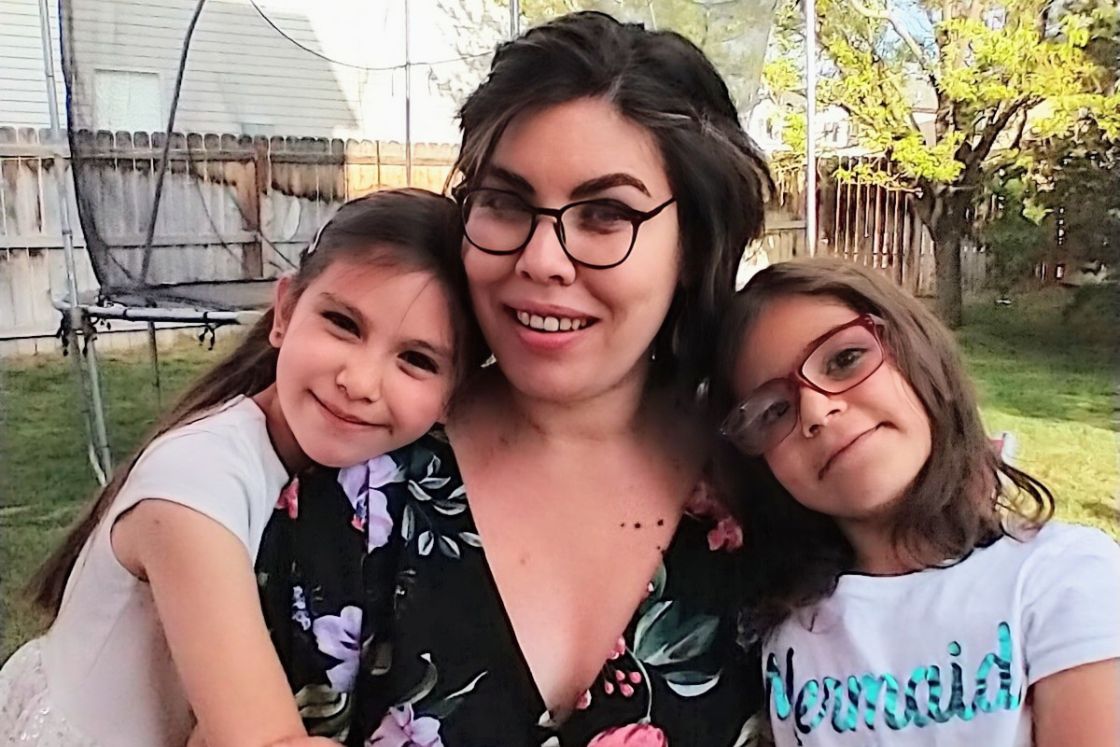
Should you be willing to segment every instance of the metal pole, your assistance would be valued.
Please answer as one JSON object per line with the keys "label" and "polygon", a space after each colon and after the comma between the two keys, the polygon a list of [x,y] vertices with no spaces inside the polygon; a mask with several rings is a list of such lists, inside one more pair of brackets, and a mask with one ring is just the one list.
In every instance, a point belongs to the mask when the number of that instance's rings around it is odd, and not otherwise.
{"label": "metal pole", "polygon": [[411,65],[410,42],[410,0],[404,0],[404,44],[405,64],[404,68],[405,76],[405,148],[406,186],[412,186],[412,147],[411,124]]}
{"label": "metal pole", "polygon": [[809,256],[815,256],[817,248],[817,172],[815,138],[817,74],[816,67],[817,49],[815,0],[804,0],[806,63],[806,240]]}
{"label": "metal pole", "polygon": [[[63,141],[57,102],[57,84],[54,73],[53,49],[48,0],[39,0],[40,25],[51,139],[54,155],[54,168],[58,195],[60,228],[62,235],[66,268],[69,305],[67,312],[70,318],[70,353],[74,360],[79,387],[84,396],[86,392],[81,360],[81,347],[78,343],[78,335],[84,335],[85,321],[78,294],[76,264],[69,210],[69,193],[65,176],[66,160],[61,154]],[[102,481],[111,470],[111,458],[100,389],[96,352],[92,336],[84,339],[86,351],[85,363],[89,378],[88,396],[89,400],[88,423],[92,454],[96,456],[97,464],[92,465]]]}
{"label": "metal pole", "polygon": [[520,35],[520,0],[510,0],[509,8],[510,12],[510,38],[513,39]]}

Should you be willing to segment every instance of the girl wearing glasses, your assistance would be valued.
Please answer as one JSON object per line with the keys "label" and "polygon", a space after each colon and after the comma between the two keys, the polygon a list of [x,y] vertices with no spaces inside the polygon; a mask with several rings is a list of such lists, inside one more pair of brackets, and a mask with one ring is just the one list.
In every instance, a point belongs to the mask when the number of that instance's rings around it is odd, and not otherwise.
{"label": "girl wearing glasses", "polygon": [[[348,734],[349,744],[416,745],[727,747],[740,743],[745,724],[762,703],[756,668],[736,646],[737,601],[731,592],[736,528],[707,501],[687,511],[712,444],[694,406],[698,386],[712,371],[719,314],[730,300],[741,252],[761,231],[768,170],[745,133],[722,78],[699,50],[676,33],[648,31],[598,13],[576,13],[538,27],[499,48],[486,81],[461,108],[463,143],[454,173],[466,236],[462,250],[473,306],[495,360],[466,387],[443,426],[384,461],[342,472],[304,475],[301,519],[259,564],[272,633],[313,734]],[[337,539],[356,529],[371,538],[348,558]],[[337,669],[356,673],[356,688],[338,687]]]}
{"label": "girl wearing glasses", "polygon": [[834,260],[782,263],[759,272],[738,296],[722,337],[725,343],[712,400],[731,408],[722,430],[739,453],[727,456],[725,478],[744,495],[746,564],[765,571],[752,577],[745,620],[750,637],[763,644],[763,676],[777,745],[868,745],[1101,746],[1120,744],[1120,547],[1098,530],[1048,522],[1054,503],[1045,485],[1001,460],[986,438],[970,383],[948,332],[920,303],[878,274]]}

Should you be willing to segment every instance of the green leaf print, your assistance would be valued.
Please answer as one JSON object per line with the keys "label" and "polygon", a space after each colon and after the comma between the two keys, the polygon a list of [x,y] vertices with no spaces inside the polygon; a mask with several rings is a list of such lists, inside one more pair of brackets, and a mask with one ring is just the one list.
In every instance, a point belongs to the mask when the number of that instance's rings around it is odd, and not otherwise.
{"label": "green leaf print", "polygon": [[635,629],[633,648],[634,656],[649,666],[657,668],[675,668],[705,654],[715,641],[719,623],[718,617],[704,614],[686,616],[673,601],[657,601],[641,617]]}

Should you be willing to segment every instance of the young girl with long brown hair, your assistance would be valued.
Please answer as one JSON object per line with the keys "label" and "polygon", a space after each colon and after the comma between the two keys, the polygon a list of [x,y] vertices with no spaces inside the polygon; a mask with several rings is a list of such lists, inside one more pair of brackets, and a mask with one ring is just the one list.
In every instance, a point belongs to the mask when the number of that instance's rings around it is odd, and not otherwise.
{"label": "young girl with long brown hair", "polygon": [[745,562],[755,570],[743,620],[748,637],[761,644],[770,718],[777,745],[983,745],[987,747],[1110,747],[1120,743],[1120,547],[1099,530],[1049,521],[1054,501],[1043,484],[1002,460],[985,435],[975,396],[950,335],[923,305],[877,273],[847,263],[820,260],[783,263],[761,270],[737,297],[722,337],[724,347],[713,399],[727,416],[722,430],[739,451],[724,455],[725,481],[743,506]]}
{"label": "young girl with long brown hair", "polygon": [[194,729],[212,747],[262,745],[306,734],[261,616],[253,567],[264,527],[291,475],[311,465],[348,467],[409,443],[425,433],[442,414],[473,345],[459,253],[461,236],[457,209],[449,199],[417,190],[379,192],[344,204],[303,254],[297,272],[277,282],[275,304],[230,354],[190,388],[137,453],[110,481],[34,581],[34,599],[53,616],[49,632],[21,648],[0,671],[0,742],[45,747],[182,747]]}

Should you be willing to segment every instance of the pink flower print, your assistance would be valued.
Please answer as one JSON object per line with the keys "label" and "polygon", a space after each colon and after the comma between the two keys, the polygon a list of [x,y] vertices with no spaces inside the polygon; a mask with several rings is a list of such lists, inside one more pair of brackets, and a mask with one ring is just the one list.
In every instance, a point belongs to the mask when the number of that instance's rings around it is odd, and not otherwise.
{"label": "pink flower print", "polygon": [[685,513],[696,518],[711,518],[718,519],[728,514],[727,510],[724,505],[713,497],[711,487],[707,479],[702,479],[696,485],[684,508]]}
{"label": "pink flower print", "polygon": [[722,549],[730,552],[740,549],[743,543],[743,535],[741,527],[724,504],[715,498],[712,494],[711,488],[707,480],[700,480],[685,507],[685,513],[696,518],[715,520],[715,526],[708,532],[707,537],[710,550],[715,551]]}
{"label": "pink flower print", "polygon": [[609,729],[600,733],[589,742],[587,747],[668,747],[668,741],[666,735],[658,728],[650,724],[639,723]]}
{"label": "pink flower print", "polygon": [[331,686],[336,692],[347,693],[351,691],[357,674],[359,663],[362,610],[355,606],[348,606],[343,608],[338,616],[328,615],[315,619],[312,626],[318,648],[323,653],[340,661],[339,663],[326,672]]}
{"label": "pink flower print", "polygon": [[365,741],[365,747],[445,747],[439,732],[441,724],[438,719],[426,716],[416,717],[412,704],[404,704],[390,709],[375,732]]}
{"label": "pink flower print", "polygon": [[338,480],[354,509],[352,526],[359,531],[365,532],[367,539],[367,553],[387,544],[393,529],[393,520],[388,511],[387,497],[379,488],[391,483],[401,481],[400,469],[390,456],[382,455],[362,464],[340,470]]}
{"label": "pink flower print", "polygon": [[587,689],[580,697],[575,706],[576,710],[585,710],[590,707],[592,700],[592,695],[590,689]]}
{"label": "pink flower print", "polygon": [[727,516],[718,521],[716,527],[710,530],[707,534],[709,548],[712,552],[722,549],[730,552],[740,549],[743,544],[743,535],[741,526],[731,517]]}
{"label": "pink flower print", "polygon": [[299,488],[299,480],[296,476],[283,488],[275,507],[278,510],[285,510],[290,519],[295,520],[298,516]]}

